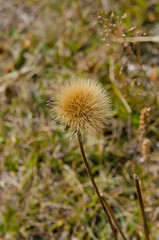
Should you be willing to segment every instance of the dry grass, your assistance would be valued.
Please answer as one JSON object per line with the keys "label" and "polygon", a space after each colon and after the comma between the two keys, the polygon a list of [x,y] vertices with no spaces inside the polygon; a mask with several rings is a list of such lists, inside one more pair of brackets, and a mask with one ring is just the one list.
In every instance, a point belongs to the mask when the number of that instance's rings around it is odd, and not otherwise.
{"label": "dry grass", "polygon": [[[159,190],[158,186],[159,160],[159,66],[159,50],[157,42],[126,41],[125,38],[144,37],[145,31],[150,36],[158,37],[159,6],[158,1],[135,1],[133,5],[130,1],[112,2],[106,6],[103,1],[44,0],[40,1],[0,0],[0,7],[1,23],[0,30],[0,128],[0,237],[5,240],[82,240],[113,239],[110,228],[104,217],[96,196],[95,196],[81,160],[76,141],[69,141],[70,135],[69,131],[63,132],[62,126],[48,121],[51,117],[46,102],[52,98],[53,89],[58,91],[58,85],[67,79],[76,76],[97,79],[109,90],[113,103],[114,119],[105,130],[104,135],[96,137],[89,136],[85,141],[86,151],[94,178],[113,210],[129,240],[142,239],[143,235],[142,220],[133,179],[133,173],[137,174],[141,180],[143,196],[151,239],[155,240],[159,239]],[[141,111],[145,107],[150,108],[149,122],[144,136],[150,140],[150,149],[147,165],[141,162],[139,138],[139,119]],[[99,3],[104,7],[104,20],[98,19],[101,13],[97,14]],[[122,39],[121,43],[113,40]],[[110,14],[113,9],[114,15]],[[127,17],[123,16],[127,12]]]}

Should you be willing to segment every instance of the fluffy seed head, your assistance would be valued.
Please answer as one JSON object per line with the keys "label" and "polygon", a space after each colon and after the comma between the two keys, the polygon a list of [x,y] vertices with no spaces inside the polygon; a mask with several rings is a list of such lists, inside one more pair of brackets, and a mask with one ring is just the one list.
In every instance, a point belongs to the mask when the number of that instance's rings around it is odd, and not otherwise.
{"label": "fluffy seed head", "polygon": [[101,132],[104,128],[108,121],[111,116],[111,107],[110,100],[105,90],[99,83],[84,79],[82,80],[72,81],[65,84],[60,91],[56,94],[54,104],[52,111],[56,114],[56,120],[62,123],[67,127],[71,128],[74,131],[76,131],[84,129],[95,133],[97,132]]}

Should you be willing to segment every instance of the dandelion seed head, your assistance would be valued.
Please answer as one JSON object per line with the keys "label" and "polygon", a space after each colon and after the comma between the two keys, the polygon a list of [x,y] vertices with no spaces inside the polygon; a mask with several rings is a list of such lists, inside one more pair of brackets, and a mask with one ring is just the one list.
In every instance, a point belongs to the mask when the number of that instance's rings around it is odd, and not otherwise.
{"label": "dandelion seed head", "polygon": [[110,99],[107,93],[103,87],[97,82],[85,79],[80,80],[67,82],[55,96],[55,103],[52,110],[56,115],[56,120],[60,122],[74,131],[83,130],[87,130],[88,132],[92,132],[96,133],[102,131],[109,120],[111,116],[111,106]]}

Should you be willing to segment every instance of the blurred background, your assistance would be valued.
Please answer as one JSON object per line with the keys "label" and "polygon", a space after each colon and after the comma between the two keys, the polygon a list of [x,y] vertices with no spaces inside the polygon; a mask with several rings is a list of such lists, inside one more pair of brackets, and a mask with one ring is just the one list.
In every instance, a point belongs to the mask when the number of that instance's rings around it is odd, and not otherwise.
{"label": "blurred background", "polygon": [[119,1],[111,0],[40,0],[0,0],[0,240],[109,240],[113,239],[110,228],[94,192],[81,160],[76,137],[70,139],[71,135],[70,131],[63,132],[63,126],[48,121],[54,117],[50,113],[50,107],[45,103],[54,97],[54,93],[65,80],[80,77],[96,79],[109,91],[113,104],[113,119],[102,136],[84,136],[86,153],[96,182],[108,201],[125,234],[129,240],[143,239],[142,219],[133,178],[134,173],[138,174],[141,180],[145,209],[150,230],[151,239],[157,240],[159,236],[159,91],[159,4],[158,0],[123,0]]}

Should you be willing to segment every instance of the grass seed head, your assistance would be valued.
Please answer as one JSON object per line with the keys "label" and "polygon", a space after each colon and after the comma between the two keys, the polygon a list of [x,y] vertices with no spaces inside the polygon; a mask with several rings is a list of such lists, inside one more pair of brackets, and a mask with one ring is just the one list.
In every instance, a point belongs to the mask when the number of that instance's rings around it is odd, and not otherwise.
{"label": "grass seed head", "polygon": [[60,92],[56,94],[54,105],[52,110],[56,115],[56,120],[62,123],[67,127],[71,128],[74,131],[83,130],[83,129],[93,133],[101,132],[104,128],[111,116],[111,105],[110,100],[104,88],[98,83],[94,81],[84,79],[80,80],[68,82],[61,88]]}

